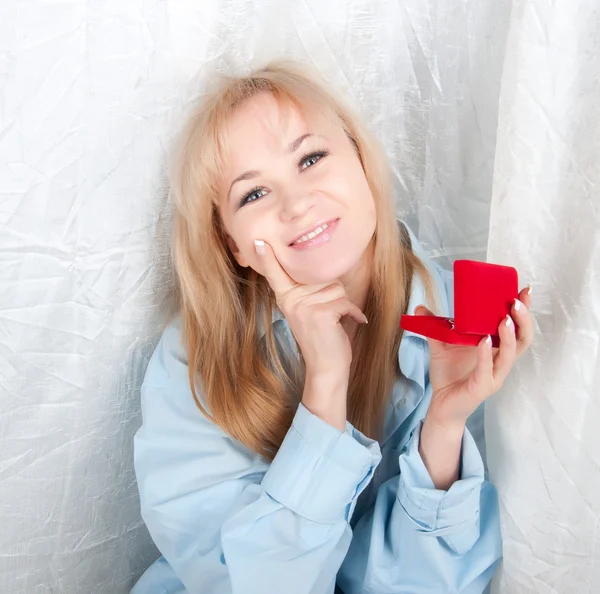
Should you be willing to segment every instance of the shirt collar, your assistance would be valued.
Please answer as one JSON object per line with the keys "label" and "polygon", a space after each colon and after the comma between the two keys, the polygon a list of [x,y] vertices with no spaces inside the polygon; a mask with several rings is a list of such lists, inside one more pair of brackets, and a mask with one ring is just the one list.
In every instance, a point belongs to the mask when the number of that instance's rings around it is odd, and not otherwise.
{"label": "shirt collar", "polygon": [[[271,324],[273,325],[279,320],[285,320],[283,314],[279,308],[275,306],[273,309],[271,319]],[[263,316],[261,315],[257,317],[258,330],[260,339],[264,337],[266,330],[263,323]]]}
{"label": "shirt collar", "polygon": [[[426,383],[426,374],[428,374],[429,368],[428,358],[424,356],[428,350],[428,344],[426,338],[421,335],[404,329],[398,353],[399,368],[403,375],[409,379],[415,381],[424,391]],[[414,273],[411,286],[411,293],[407,309],[407,315],[414,315],[416,307],[421,304],[426,305],[426,297],[425,286],[419,275]]]}

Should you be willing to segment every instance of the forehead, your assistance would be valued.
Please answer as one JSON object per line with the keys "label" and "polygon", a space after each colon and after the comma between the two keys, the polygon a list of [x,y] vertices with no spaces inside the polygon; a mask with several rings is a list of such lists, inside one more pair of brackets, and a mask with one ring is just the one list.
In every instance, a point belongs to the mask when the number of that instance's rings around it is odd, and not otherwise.
{"label": "forehead", "polygon": [[261,93],[245,101],[230,118],[225,127],[225,152],[229,161],[239,155],[265,150],[276,153],[281,153],[290,141],[305,133],[310,132],[327,136],[335,133],[335,129],[341,127],[313,109],[300,108],[291,102],[282,102],[269,93]]}
{"label": "forehead", "polygon": [[270,94],[262,93],[247,100],[240,106],[232,116],[227,127],[227,136],[232,139],[247,134],[257,134],[271,141],[284,140],[285,127],[291,126],[292,129],[308,125],[302,114],[294,104],[285,106]]}

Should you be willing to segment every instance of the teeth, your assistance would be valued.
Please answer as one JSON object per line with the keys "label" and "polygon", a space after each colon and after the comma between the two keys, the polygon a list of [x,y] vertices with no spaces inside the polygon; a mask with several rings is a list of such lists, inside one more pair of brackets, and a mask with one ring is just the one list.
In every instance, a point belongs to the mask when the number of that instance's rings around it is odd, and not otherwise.
{"label": "teeth", "polygon": [[309,240],[312,239],[328,228],[328,227],[327,223],[322,226],[318,227],[312,232],[308,233],[308,234],[301,237],[301,238],[294,242],[294,244],[298,244]]}

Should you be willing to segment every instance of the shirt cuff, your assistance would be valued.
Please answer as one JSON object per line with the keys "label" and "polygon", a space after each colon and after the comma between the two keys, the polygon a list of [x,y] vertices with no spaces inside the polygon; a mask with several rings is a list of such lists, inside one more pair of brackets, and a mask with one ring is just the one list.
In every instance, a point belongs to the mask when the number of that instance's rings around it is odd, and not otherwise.
{"label": "shirt cuff", "polygon": [[398,500],[419,531],[426,532],[441,536],[460,532],[462,528],[476,523],[479,517],[480,505],[480,493],[484,478],[484,465],[474,439],[466,428],[462,439],[461,470],[460,478],[447,491],[436,489],[419,452],[419,442],[422,425],[422,421],[414,431],[400,458],[400,481],[398,493]]}
{"label": "shirt cuff", "polygon": [[312,521],[323,523],[331,523],[348,518],[358,497],[370,481],[381,458],[379,443],[366,437],[347,422],[344,432],[340,431],[309,411],[301,402],[290,427],[277,454],[263,477],[262,486],[271,497],[287,508]]}

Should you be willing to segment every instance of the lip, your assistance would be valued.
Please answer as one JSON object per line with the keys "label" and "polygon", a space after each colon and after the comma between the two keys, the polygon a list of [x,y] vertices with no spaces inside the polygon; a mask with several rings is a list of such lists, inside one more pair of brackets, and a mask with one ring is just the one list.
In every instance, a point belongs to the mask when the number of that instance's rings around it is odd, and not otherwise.
{"label": "lip", "polygon": [[313,231],[319,227],[325,224],[329,225],[336,221],[340,218],[333,218],[335,219],[322,220],[314,224],[309,228],[304,231],[295,237],[295,238],[288,244],[290,248],[294,242]]}
{"label": "lip", "polygon": [[294,250],[301,251],[309,250],[320,247],[330,241],[334,233],[336,232],[340,218],[336,218],[327,223],[328,225],[327,229],[323,230],[320,234],[304,242],[297,244],[291,244],[289,247]]}

